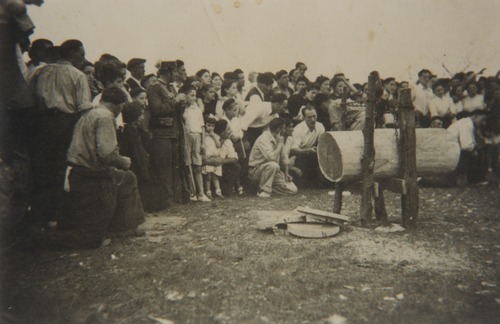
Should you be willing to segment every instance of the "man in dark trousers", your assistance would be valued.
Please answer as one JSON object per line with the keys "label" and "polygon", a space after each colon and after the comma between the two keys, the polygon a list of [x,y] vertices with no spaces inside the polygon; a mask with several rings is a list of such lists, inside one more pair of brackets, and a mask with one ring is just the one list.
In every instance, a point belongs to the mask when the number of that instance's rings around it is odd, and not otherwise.
{"label": "man in dark trousers", "polygon": [[180,173],[180,153],[179,144],[183,136],[181,120],[181,114],[182,104],[185,100],[185,94],[175,95],[175,90],[171,84],[173,80],[173,72],[177,67],[175,61],[164,61],[160,63],[158,74],[158,82],[148,87],[147,92],[150,111],[150,127],[153,136],[152,143],[152,148],[150,154],[151,172],[153,177],[157,177],[161,183],[161,190],[158,194],[162,195],[169,205],[176,201],[180,201],[182,197]]}
{"label": "man in dark trousers", "polygon": [[31,210],[28,218],[28,222],[42,225],[49,221],[57,220],[61,211],[61,207],[66,167],[66,154],[72,139],[74,126],[83,112],[92,108],[91,99],[91,93],[86,75],[77,68],[85,62],[85,53],[83,45],[79,40],[67,40],[61,46],[62,58],[55,63],[44,66],[33,76],[32,83],[37,101],[36,122],[32,163],[33,175],[33,191],[31,199]]}
{"label": "man in dark trousers", "polygon": [[107,235],[122,235],[140,236],[145,233],[137,228],[144,222],[144,213],[134,173],[128,169],[130,165],[130,158],[119,155],[116,134],[116,124],[115,120],[127,99],[125,94],[121,89],[112,88],[104,90],[100,104],[96,108],[89,111],[81,117],[75,127],[75,132],[68,153],[68,165],[72,167],[69,177],[69,191],[67,203],[67,215],[59,220],[56,231],[35,232],[35,242],[42,247],[67,249],[96,248],[100,246]]}

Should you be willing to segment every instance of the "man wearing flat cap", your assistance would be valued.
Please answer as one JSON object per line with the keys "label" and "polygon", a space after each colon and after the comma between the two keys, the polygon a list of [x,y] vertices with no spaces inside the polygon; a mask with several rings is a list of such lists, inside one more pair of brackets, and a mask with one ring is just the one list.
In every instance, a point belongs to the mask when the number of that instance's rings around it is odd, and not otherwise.
{"label": "man wearing flat cap", "polygon": [[170,204],[180,199],[181,192],[173,188],[180,188],[179,169],[179,142],[182,138],[181,111],[185,96],[181,94],[177,95],[174,88],[171,84],[173,80],[173,73],[177,66],[175,61],[162,61],[158,66],[158,83],[149,86],[147,90],[150,112],[150,121],[149,126],[153,134],[152,147],[150,158],[152,175],[161,181],[161,192],[158,193]]}
{"label": "man wearing flat cap", "polygon": [[261,102],[269,102],[272,95],[272,89],[274,81],[274,75],[270,72],[266,72],[258,75],[257,80],[257,86],[251,89],[246,96],[245,101],[256,102],[254,101]]}
{"label": "man wearing flat cap", "polygon": [[145,64],[146,60],[141,58],[132,58],[127,64],[127,70],[131,73],[131,77],[126,80],[126,84],[128,85],[130,91],[137,88],[142,88],[140,81],[144,76],[145,74]]}

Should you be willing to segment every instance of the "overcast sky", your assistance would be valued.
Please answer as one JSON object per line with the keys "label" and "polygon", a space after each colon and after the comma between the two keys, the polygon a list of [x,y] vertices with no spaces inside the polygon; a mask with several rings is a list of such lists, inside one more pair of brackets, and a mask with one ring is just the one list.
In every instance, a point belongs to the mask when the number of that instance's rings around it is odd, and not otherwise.
{"label": "overcast sky", "polygon": [[309,68],[306,74],[310,79],[322,74],[330,77],[337,72],[345,72],[354,82],[364,82],[371,70],[378,70],[382,77],[393,76],[401,80],[415,79],[415,74],[423,67],[429,68],[439,76],[448,76],[441,64],[444,63],[452,73],[463,70],[471,61],[469,69],[487,68],[486,74],[494,75],[500,68],[500,1],[496,0],[310,0],[94,0],[46,0],[41,8],[30,6],[28,12],[37,26],[33,38],[47,38],[58,44],[67,39],[76,38],[83,41],[89,61],[95,61],[103,53],[111,53],[126,62],[133,57],[147,58],[147,72],[154,72],[154,63],[158,60],[183,59],[190,75],[202,67],[221,73],[240,67],[247,72],[290,70],[298,60],[305,62]]}

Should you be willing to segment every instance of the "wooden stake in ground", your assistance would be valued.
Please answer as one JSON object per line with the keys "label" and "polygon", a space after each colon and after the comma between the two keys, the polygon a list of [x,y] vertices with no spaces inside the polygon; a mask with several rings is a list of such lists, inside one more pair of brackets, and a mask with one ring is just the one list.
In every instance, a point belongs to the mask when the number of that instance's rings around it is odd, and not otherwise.
{"label": "wooden stake in ground", "polygon": [[399,97],[400,98],[399,107],[400,111],[398,123],[400,127],[400,145],[399,150],[401,158],[401,177],[404,179],[406,187],[406,194],[401,195],[402,213],[402,222],[404,227],[415,227],[418,214],[418,187],[417,180],[416,157],[416,144],[415,121],[414,111],[411,99],[411,89],[401,89]]}
{"label": "wooden stake in ground", "polygon": [[372,209],[373,176],[375,155],[374,144],[374,115],[380,89],[380,82],[378,72],[374,71],[370,75],[368,79],[368,94],[365,121],[365,125],[363,129],[364,143],[364,147],[362,160],[363,178],[362,189],[361,206],[360,210],[361,214],[361,224],[368,227],[371,223]]}
{"label": "wooden stake in ground", "polygon": [[[342,182],[337,182],[335,185],[335,192],[333,206],[333,212],[338,214],[341,212],[342,204],[342,195],[344,188],[344,183]],[[341,113],[341,123],[340,130],[344,131],[345,129],[345,119],[347,103],[347,98],[349,90],[348,87],[344,87],[343,90],[340,107]]]}

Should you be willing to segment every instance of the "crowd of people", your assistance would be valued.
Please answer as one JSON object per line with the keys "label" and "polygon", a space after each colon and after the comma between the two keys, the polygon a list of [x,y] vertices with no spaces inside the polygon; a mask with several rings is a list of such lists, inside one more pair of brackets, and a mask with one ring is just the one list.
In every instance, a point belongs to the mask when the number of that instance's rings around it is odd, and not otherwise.
{"label": "crowd of people", "polygon": [[[275,194],[294,195],[301,187],[328,185],[319,170],[316,148],[320,135],[327,131],[363,130],[366,110],[368,84],[352,83],[345,74],[307,78],[307,65],[299,61],[291,70],[245,74],[241,69],[222,73],[202,69],[190,76],[182,60],[158,61],[155,74],[146,74],[146,58],[133,58],[125,62],[110,54],[103,54],[95,64],[86,60],[83,42],[73,39],[56,46],[48,39],[38,39],[33,42],[29,50],[30,61],[20,69],[34,102],[9,114],[9,130],[2,154],[4,160],[16,152],[26,152],[31,162],[32,185],[26,221],[29,228],[57,227],[48,238],[47,231],[31,233],[43,236],[48,244],[66,247],[98,247],[107,234],[143,235],[138,227],[144,220],[144,212],[167,209],[173,204],[194,202],[205,203],[234,196],[256,195],[260,198],[268,198]],[[383,92],[376,104],[375,126],[381,128],[397,128],[398,89],[410,88],[418,127],[446,127],[458,138],[463,152],[455,180],[460,185],[465,185],[471,164],[484,177],[489,168],[498,173],[498,126],[500,107],[500,76],[484,77],[483,71],[456,74],[448,78],[439,78],[427,69],[419,71],[417,84],[385,76],[381,81]]]}

